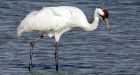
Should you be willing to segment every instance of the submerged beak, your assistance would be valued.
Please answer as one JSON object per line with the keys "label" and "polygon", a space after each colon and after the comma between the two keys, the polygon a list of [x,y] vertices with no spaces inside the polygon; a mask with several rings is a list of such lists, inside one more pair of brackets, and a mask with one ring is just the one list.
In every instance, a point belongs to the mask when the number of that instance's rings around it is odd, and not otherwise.
{"label": "submerged beak", "polygon": [[110,27],[108,18],[105,18],[104,20],[106,25],[107,31],[110,31]]}

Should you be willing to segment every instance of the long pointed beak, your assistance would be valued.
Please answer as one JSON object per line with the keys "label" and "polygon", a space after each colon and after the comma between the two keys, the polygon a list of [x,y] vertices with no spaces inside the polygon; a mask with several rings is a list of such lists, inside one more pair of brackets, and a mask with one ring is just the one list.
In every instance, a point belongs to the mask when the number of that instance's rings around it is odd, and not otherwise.
{"label": "long pointed beak", "polygon": [[107,31],[110,31],[110,26],[108,18],[105,18],[104,20],[106,25]]}

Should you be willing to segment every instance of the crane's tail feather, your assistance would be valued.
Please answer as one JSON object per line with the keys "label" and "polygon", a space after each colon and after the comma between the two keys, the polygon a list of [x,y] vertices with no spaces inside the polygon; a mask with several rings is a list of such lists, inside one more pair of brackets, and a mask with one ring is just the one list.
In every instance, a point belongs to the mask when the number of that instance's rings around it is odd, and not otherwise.
{"label": "crane's tail feather", "polygon": [[18,40],[21,36],[21,33],[18,32],[17,35]]}
{"label": "crane's tail feather", "polygon": [[34,17],[37,13],[38,15],[38,11],[34,11],[32,12],[23,19],[17,29],[17,37],[20,38],[24,32],[32,31],[29,27],[31,26],[32,22],[31,20],[33,16]]}
{"label": "crane's tail feather", "polygon": [[17,38],[20,38],[22,35],[24,31],[24,27],[21,25],[19,25],[17,29]]}

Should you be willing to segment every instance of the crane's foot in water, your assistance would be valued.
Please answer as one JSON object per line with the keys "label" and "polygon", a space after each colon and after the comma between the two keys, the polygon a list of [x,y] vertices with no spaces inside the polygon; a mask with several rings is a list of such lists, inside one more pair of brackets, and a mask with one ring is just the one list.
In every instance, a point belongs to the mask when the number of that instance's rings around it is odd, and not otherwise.
{"label": "crane's foot in water", "polygon": [[31,63],[28,67],[28,70],[31,71],[32,71],[32,67]]}

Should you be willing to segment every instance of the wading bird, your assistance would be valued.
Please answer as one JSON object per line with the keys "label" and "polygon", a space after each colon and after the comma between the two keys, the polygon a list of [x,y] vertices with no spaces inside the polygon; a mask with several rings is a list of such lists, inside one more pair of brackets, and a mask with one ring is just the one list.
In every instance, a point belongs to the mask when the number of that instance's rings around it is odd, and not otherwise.
{"label": "wading bird", "polygon": [[36,40],[31,42],[30,45],[30,57],[29,70],[31,70],[32,66],[32,54],[34,45],[41,39],[45,36],[54,37],[56,42],[55,45],[55,61],[56,71],[58,71],[58,43],[60,38],[62,34],[76,27],[76,28],[80,28],[86,31],[92,31],[97,29],[99,21],[99,19],[101,19],[105,21],[107,30],[110,30],[110,25],[109,27],[108,19],[109,13],[107,9],[97,8],[95,9],[94,16],[94,20],[91,24],[89,23],[88,22],[86,17],[84,13],[79,8],[71,6],[59,6],[55,7],[44,7],[39,11],[34,11],[30,13],[22,20],[20,24],[17,28],[17,37],[19,38],[23,33],[28,32],[37,31],[42,32],[41,36],[37,39]]}

